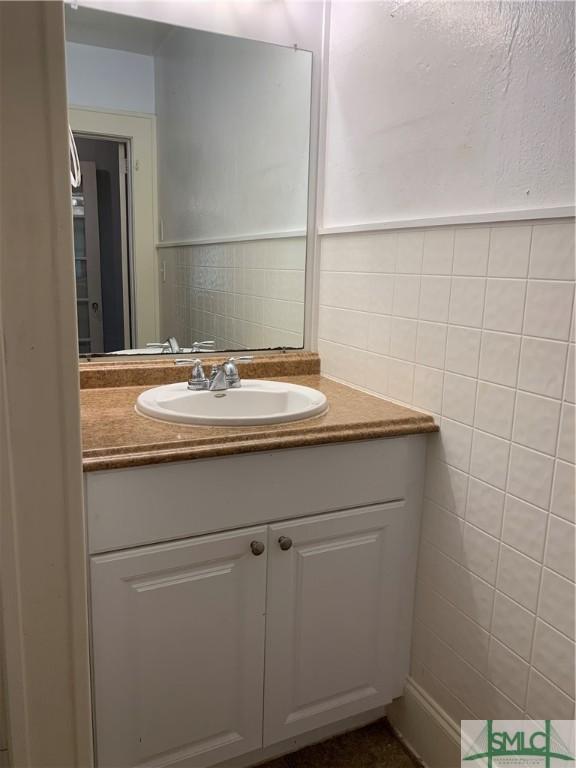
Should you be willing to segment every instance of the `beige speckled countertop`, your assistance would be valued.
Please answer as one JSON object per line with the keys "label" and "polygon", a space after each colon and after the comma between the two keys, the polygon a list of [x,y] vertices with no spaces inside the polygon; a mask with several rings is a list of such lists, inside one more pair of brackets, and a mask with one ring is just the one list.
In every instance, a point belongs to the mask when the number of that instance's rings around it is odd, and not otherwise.
{"label": "beige speckled countertop", "polygon": [[[83,461],[85,471],[105,470],[284,448],[398,436],[437,431],[437,427],[430,416],[350,388],[317,375],[285,376],[284,380],[319,389],[328,397],[329,411],[320,417],[281,425],[246,427],[215,427],[178,425],[146,418],[136,413],[134,407],[137,396],[151,385],[94,388],[81,390]],[[181,368],[182,379],[187,371]]]}

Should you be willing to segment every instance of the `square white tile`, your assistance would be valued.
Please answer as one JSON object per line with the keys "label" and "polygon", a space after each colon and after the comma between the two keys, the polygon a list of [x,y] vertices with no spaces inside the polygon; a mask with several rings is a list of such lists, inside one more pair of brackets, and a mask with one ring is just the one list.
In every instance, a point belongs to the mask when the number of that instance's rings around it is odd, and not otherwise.
{"label": "square white tile", "polygon": [[321,269],[325,271],[355,272],[374,272],[387,273],[394,272],[396,259],[397,233],[349,233],[351,234],[331,235],[321,238]]}
{"label": "square white tile", "polygon": [[510,445],[508,441],[499,438],[479,431],[474,431],[470,468],[470,473],[475,477],[499,488],[504,490],[506,486],[507,473]]}
{"label": "square white tile", "polygon": [[491,639],[488,662],[488,677],[495,686],[522,708],[524,707],[527,691],[529,667],[527,663],[497,640]]}
{"label": "square white tile", "polygon": [[562,407],[560,426],[560,431],[558,443],[558,457],[575,464],[575,434],[576,406],[565,402]]}
{"label": "square white tile", "polygon": [[570,344],[569,343],[565,382],[564,399],[571,403],[576,403],[576,349],[574,344]]}
{"label": "square white tile", "polygon": [[413,395],[414,369],[414,364],[412,363],[390,358],[388,362],[388,393],[391,398],[395,399],[407,404],[411,404]]}
{"label": "square white tile", "polygon": [[487,271],[490,235],[490,227],[479,227],[477,228],[457,228],[455,232],[454,257],[453,270],[454,275],[475,276],[485,276]]}
{"label": "square white tile", "polygon": [[507,544],[539,562],[543,562],[544,548],[546,539],[547,519],[547,514],[541,510],[521,500],[511,496],[506,496],[502,540]]}
{"label": "square white tile", "polygon": [[560,576],[549,569],[545,568],[543,572],[538,612],[539,617],[559,631],[573,639],[575,632],[575,586],[573,582]]}
{"label": "square white tile", "polygon": [[511,279],[498,279],[488,278],[487,283],[483,327],[489,330],[520,333],[522,329],[526,288],[526,281]]}
{"label": "square white tile", "polygon": [[523,337],[522,342],[518,383],[519,388],[538,394],[558,398],[562,397],[562,388],[567,349],[566,343],[534,338]]}
{"label": "square white tile", "polygon": [[482,430],[506,439],[511,437],[515,398],[515,393],[513,389],[481,381],[478,385],[477,402],[475,416],[475,426]]}
{"label": "square white tile", "polygon": [[425,231],[424,236],[423,261],[423,274],[442,274],[446,275],[451,274],[453,261],[454,249],[454,230],[446,228],[438,228]]}
{"label": "square white tile", "polygon": [[431,459],[427,462],[424,495],[445,509],[459,516],[464,518],[468,480],[468,475],[442,461]]}
{"label": "square white tile", "polygon": [[418,318],[418,311],[420,292],[420,275],[396,275],[394,288],[393,305],[393,314],[400,317],[413,318]]}
{"label": "square white tile", "polygon": [[507,546],[502,545],[498,570],[497,583],[497,588],[502,592],[532,612],[536,612],[541,571],[541,565]]}
{"label": "square white tile", "polygon": [[571,464],[557,460],[555,466],[555,470],[552,494],[551,509],[552,513],[571,522],[576,522],[576,467]]}
{"label": "square white tile", "polygon": [[442,418],[441,425],[441,435],[442,447],[446,462],[452,466],[465,472],[469,470],[472,439],[473,432],[471,428],[460,423],[446,418]]}
{"label": "square white tile", "polygon": [[416,361],[424,365],[440,369],[444,368],[446,346],[447,330],[447,326],[443,324],[420,321],[418,323],[416,350]]}
{"label": "square white tile", "polygon": [[[389,368],[390,358],[366,352],[363,357],[363,369],[362,374],[364,378],[364,385],[375,393],[388,396],[389,392]],[[359,373],[353,372],[352,375],[356,376]]]}
{"label": "square white tile", "polygon": [[510,468],[508,482],[508,492],[515,496],[544,509],[548,509],[550,497],[554,462],[552,458],[520,446],[513,444],[511,449]]}
{"label": "square white tile", "polygon": [[536,627],[532,663],[535,668],[542,674],[568,694],[572,696],[574,689],[574,644],[567,638],[540,620],[537,620]]}
{"label": "square white tile", "polygon": [[482,324],[484,306],[485,282],[484,278],[468,277],[453,277],[452,282],[449,315],[449,323],[480,328]]}
{"label": "square white tile", "polygon": [[442,407],[442,414],[451,419],[471,425],[474,420],[477,381],[474,379],[447,372],[444,377],[444,389]]}
{"label": "square white tile", "polygon": [[530,248],[532,229],[531,225],[511,226],[502,225],[493,227],[491,231],[488,275],[498,277],[526,277],[528,272]]}
{"label": "square white tile", "polygon": [[503,492],[470,476],[468,487],[468,495],[466,509],[466,520],[481,529],[495,537],[500,537],[505,496]]}
{"label": "square white tile", "polygon": [[444,510],[436,504],[426,500],[423,506],[422,521],[422,538],[432,544],[454,560],[459,561],[461,556],[462,542],[461,520],[455,515]]}
{"label": "square white tile", "polygon": [[479,377],[487,381],[512,387],[516,386],[520,351],[520,336],[507,334],[483,331],[482,336],[479,371]]}
{"label": "square white tile", "polygon": [[423,231],[415,231],[411,232],[398,232],[396,270],[397,273],[407,273],[420,274],[422,270],[424,235]]}
{"label": "square white tile", "polygon": [[388,354],[390,346],[391,318],[389,315],[367,315],[368,320],[367,325],[367,350],[381,354]]}
{"label": "square white tile", "polygon": [[551,514],[549,524],[545,558],[545,565],[550,569],[573,581],[575,578],[575,526],[570,523]]}
{"label": "square white tile", "polygon": [[575,714],[574,701],[534,669],[531,668],[528,689],[527,708],[527,716],[533,719],[562,719],[573,720]]}
{"label": "square white tile", "polygon": [[556,448],[560,416],[560,401],[542,397],[524,392],[518,392],[516,403],[513,432],[513,441],[542,452],[554,455]]}
{"label": "square white tile", "polygon": [[534,278],[569,280],[575,280],[575,248],[574,225],[571,221],[557,223],[534,226],[531,249],[529,275]]}
{"label": "square white tile", "polygon": [[526,660],[530,659],[532,640],[536,616],[502,594],[497,592],[495,598],[494,613],[491,633]]}
{"label": "square white tile", "polygon": [[435,413],[441,413],[443,384],[444,373],[439,369],[416,365],[415,369],[413,402],[414,406]]}
{"label": "square white tile", "polygon": [[331,307],[321,307],[319,311],[319,325],[318,332],[320,338],[360,348],[365,348],[367,340],[368,320],[369,316],[364,313],[360,313],[349,310],[343,310]]}
{"label": "square white tile", "polygon": [[446,361],[445,366],[448,371],[472,377],[478,376],[478,368],[480,348],[481,334],[480,330],[469,328],[464,328],[457,326],[449,326],[447,338]]}
{"label": "square white tile", "polygon": [[448,318],[451,278],[447,277],[431,276],[424,275],[421,279],[419,310],[419,319],[437,322],[446,322]]}
{"label": "square white tile", "polygon": [[409,319],[397,317],[393,317],[391,323],[390,350],[389,354],[393,357],[412,362],[414,361],[416,344],[417,321]]}
{"label": "square white tile", "polygon": [[497,539],[485,533],[466,523],[463,528],[463,533],[461,563],[463,566],[491,584],[495,584],[497,570],[499,545]]}
{"label": "square white tile", "polygon": [[526,301],[526,307],[524,323],[524,331],[525,335],[561,340],[568,340],[574,295],[574,284],[570,282],[535,280],[529,280]]}

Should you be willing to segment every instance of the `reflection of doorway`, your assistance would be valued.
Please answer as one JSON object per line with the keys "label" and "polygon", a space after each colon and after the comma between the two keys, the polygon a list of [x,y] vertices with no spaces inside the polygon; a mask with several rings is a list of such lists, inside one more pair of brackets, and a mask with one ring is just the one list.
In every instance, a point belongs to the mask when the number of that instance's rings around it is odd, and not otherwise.
{"label": "reflection of doorway", "polygon": [[96,137],[89,137],[75,134],[82,172],[82,186],[74,192],[73,198],[79,344],[79,354],[99,354],[129,347],[131,343],[131,283],[128,236],[128,210],[129,186],[127,157],[128,147],[126,141]]}
{"label": "reflection of doorway", "polygon": [[151,115],[138,115],[131,113],[116,113],[71,106],[69,110],[70,124],[75,136],[100,137],[104,139],[114,139],[128,146],[130,151],[129,158],[130,188],[129,210],[131,218],[129,232],[131,244],[130,253],[132,266],[131,283],[133,300],[130,308],[131,332],[131,346],[142,347],[149,342],[157,342],[159,337],[158,316],[158,271],[156,253],[156,239],[158,222],[156,209],[155,152],[155,117]]}

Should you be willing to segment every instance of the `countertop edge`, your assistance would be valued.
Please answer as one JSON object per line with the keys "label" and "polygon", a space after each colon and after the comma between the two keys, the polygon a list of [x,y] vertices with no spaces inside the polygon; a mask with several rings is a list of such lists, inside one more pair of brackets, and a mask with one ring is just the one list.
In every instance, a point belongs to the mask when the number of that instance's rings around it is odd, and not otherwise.
{"label": "countertop edge", "polygon": [[438,432],[439,428],[432,416],[423,415],[417,421],[413,416],[408,420],[391,423],[370,425],[364,424],[354,427],[339,428],[328,431],[311,432],[307,434],[283,435],[267,438],[244,439],[243,437],[228,442],[180,447],[174,445],[161,449],[157,447],[105,456],[83,455],[83,469],[84,473],[129,468],[235,455],[293,448],[377,439],[381,439]]}

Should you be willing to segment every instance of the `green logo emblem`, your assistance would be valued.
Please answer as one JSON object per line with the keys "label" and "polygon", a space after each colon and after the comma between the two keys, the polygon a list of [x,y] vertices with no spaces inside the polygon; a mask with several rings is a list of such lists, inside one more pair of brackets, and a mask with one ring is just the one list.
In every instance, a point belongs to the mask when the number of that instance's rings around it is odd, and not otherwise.
{"label": "green logo emblem", "polygon": [[[462,765],[478,768],[497,768],[501,766],[528,766],[536,768],[550,768],[557,764],[553,761],[563,761],[564,766],[574,765],[574,721],[530,721],[501,721],[487,720],[485,721],[462,721]],[[480,732],[472,741],[470,737],[472,730],[465,723],[473,723],[477,726],[478,722],[485,723]],[[563,730],[564,738],[559,734],[559,729]],[[573,746],[568,746],[567,741]]]}

